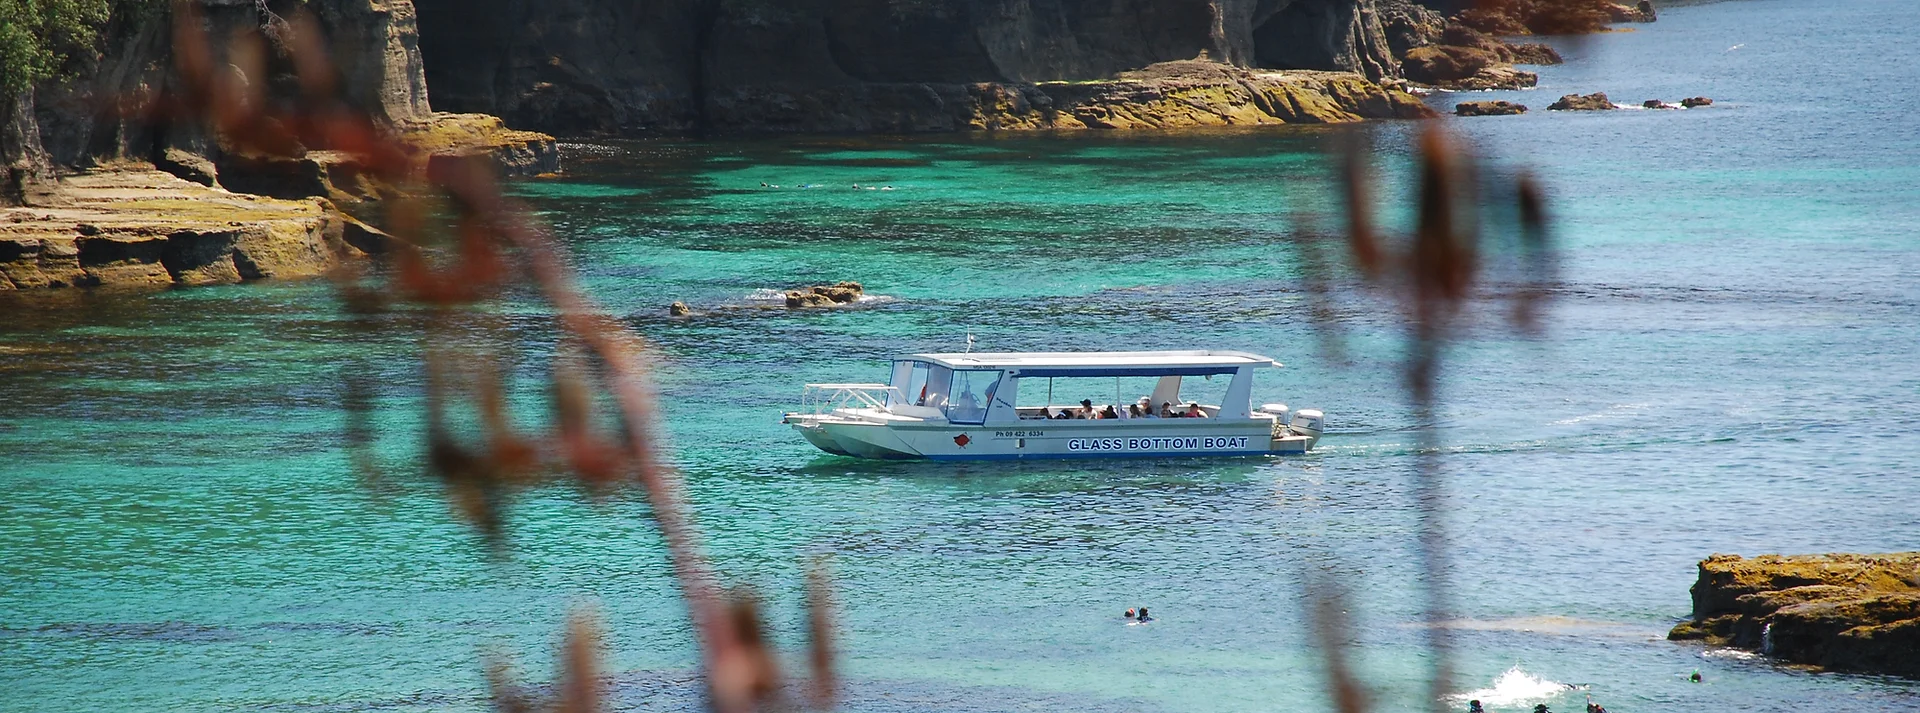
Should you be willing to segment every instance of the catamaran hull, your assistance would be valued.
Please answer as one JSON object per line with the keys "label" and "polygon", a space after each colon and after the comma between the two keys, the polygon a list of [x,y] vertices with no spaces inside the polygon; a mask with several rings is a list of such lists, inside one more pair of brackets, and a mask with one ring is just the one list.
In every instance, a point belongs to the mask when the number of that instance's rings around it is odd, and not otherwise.
{"label": "catamaran hull", "polygon": [[1282,427],[1277,438],[1271,422],[1252,420],[1242,423],[1170,420],[1165,424],[1146,422],[1125,423],[1108,420],[1080,421],[1036,421],[998,427],[958,426],[939,424],[883,424],[856,420],[788,419],[810,443],[828,453],[878,459],[995,460],[1082,458],[1126,458],[1242,456],[1306,453],[1317,440],[1317,435],[1298,434]]}

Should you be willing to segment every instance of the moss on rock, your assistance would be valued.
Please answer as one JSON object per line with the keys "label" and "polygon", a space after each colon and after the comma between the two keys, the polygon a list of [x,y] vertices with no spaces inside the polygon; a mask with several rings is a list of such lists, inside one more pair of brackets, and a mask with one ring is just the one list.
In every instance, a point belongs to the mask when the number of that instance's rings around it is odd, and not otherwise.
{"label": "moss on rock", "polygon": [[1700,562],[1698,580],[1692,589],[1693,619],[1672,628],[1669,639],[1703,639],[1710,643],[1752,648],[1788,661],[1834,669],[1920,676],[1920,583],[1920,552],[1868,555],[1844,554],[1746,557],[1717,554]]}

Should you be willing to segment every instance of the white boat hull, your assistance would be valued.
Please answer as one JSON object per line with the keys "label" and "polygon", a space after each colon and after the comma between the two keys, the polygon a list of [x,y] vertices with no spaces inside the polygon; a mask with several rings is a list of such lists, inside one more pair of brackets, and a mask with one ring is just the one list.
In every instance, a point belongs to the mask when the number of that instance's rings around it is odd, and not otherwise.
{"label": "white boat hull", "polygon": [[958,426],[939,421],[875,419],[870,414],[846,411],[820,416],[789,414],[786,420],[812,444],[829,453],[879,459],[992,460],[1080,458],[1141,458],[1191,456],[1241,456],[1306,453],[1314,445],[1318,436],[1299,433],[1264,419],[1034,420],[987,426]]}

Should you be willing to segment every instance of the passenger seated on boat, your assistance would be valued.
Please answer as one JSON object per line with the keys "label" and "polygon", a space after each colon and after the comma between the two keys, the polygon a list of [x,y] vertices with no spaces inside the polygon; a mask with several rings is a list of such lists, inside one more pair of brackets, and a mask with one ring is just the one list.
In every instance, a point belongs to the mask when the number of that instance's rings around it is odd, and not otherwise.
{"label": "passenger seated on boat", "polygon": [[1162,402],[1159,412],[1159,417],[1164,418],[1174,418],[1179,416],[1172,410],[1170,402]]}
{"label": "passenger seated on boat", "polygon": [[1123,418],[1132,419],[1142,418],[1142,416],[1138,404],[1129,404],[1122,416]]}
{"label": "passenger seated on boat", "polygon": [[1035,414],[1021,417],[1024,419],[1047,419],[1051,418],[1050,409],[1046,406],[1042,406]]}
{"label": "passenger seated on boat", "polygon": [[1192,418],[1207,418],[1206,414],[1196,402],[1189,402],[1188,409],[1186,416]]}
{"label": "passenger seated on boat", "polygon": [[1077,413],[1076,418],[1085,420],[1096,419],[1097,415],[1093,408],[1092,403],[1090,399],[1083,399],[1081,402],[1081,408]]}
{"label": "passenger seated on boat", "polygon": [[1105,405],[1098,418],[1107,419],[1115,419],[1120,418],[1120,416],[1112,405]]}
{"label": "passenger seated on boat", "polygon": [[1071,408],[1065,408],[1056,415],[1051,417],[1052,419],[1057,420],[1074,419],[1074,416]]}

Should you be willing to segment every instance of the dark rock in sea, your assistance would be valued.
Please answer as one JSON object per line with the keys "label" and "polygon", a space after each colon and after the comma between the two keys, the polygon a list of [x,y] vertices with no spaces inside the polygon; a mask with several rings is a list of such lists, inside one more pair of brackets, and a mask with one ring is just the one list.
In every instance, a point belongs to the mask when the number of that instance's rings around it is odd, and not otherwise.
{"label": "dark rock in sea", "polygon": [[[1403,74],[1411,81],[1443,88],[1471,90],[1520,89],[1537,85],[1537,74],[1516,70],[1506,62],[1512,51],[1504,44],[1483,35],[1464,35],[1456,32],[1456,38],[1465,41],[1483,41],[1482,46],[1465,46],[1446,44],[1417,48],[1409,52],[1402,65]],[[1458,28],[1464,33],[1473,33],[1465,28]]]}
{"label": "dark rock in sea", "polygon": [[1560,99],[1549,106],[1549,110],[1562,111],[1585,111],[1612,110],[1617,108],[1609,99],[1605,93],[1594,93],[1587,95],[1579,95],[1575,94],[1563,95]]}
{"label": "dark rock in sea", "polygon": [[1667,103],[1659,99],[1650,99],[1644,101],[1641,106],[1647,109],[1673,109],[1680,108],[1675,105]]}
{"label": "dark rock in sea", "polygon": [[1750,648],[1790,662],[1838,670],[1861,671],[1920,678],[1920,552],[1871,555],[1838,554],[1785,556],[1767,555],[1749,559],[1734,555],[1715,555],[1699,563],[1699,577],[1692,589],[1693,618],[1670,631],[1670,640],[1702,639],[1714,644]]}
{"label": "dark rock in sea", "polygon": [[1481,48],[1446,45],[1436,45],[1413,49],[1402,62],[1402,70],[1407,79],[1417,82],[1439,86],[1465,80],[1484,70],[1500,63],[1500,57],[1493,52]]}
{"label": "dark rock in sea", "polygon": [[1544,65],[1559,64],[1564,61],[1553,47],[1538,43],[1515,44],[1458,23],[1449,23],[1444,29],[1435,44],[1482,50],[1493,54],[1501,63],[1514,64],[1537,64]]}
{"label": "dark rock in sea", "polygon": [[1529,109],[1525,106],[1520,104],[1497,100],[1493,101],[1473,101],[1456,104],[1455,111],[1456,116],[1490,116],[1523,114]]}
{"label": "dark rock in sea", "polygon": [[1499,36],[1528,35],[1568,35],[1605,32],[1609,23],[1626,22],[1654,22],[1656,17],[1652,4],[1644,0],[1632,5],[1600,0],[1507,0],[1474,2],[1470,0],[1425,0],[1429,4],[1438,4],[1460,10],[1453,16],[1456,21],[1480,31]]}
{"label": "dark rock in sea", "polygon": [[864,287],[858,282],[845,281],[830,285],[817,285],[802,289],[787,291],[784,296],[786,306],[790,308],[822,307],[857,302],[864,293]]}
{"label": "dark rock in sea", "polygon": [[1700,96],[1686,98],[1681,101],[1682,106],[1688,108],[1692,108],[1704,106],[1708,106],[1713,104],[1713,100],[1707,97]]}

